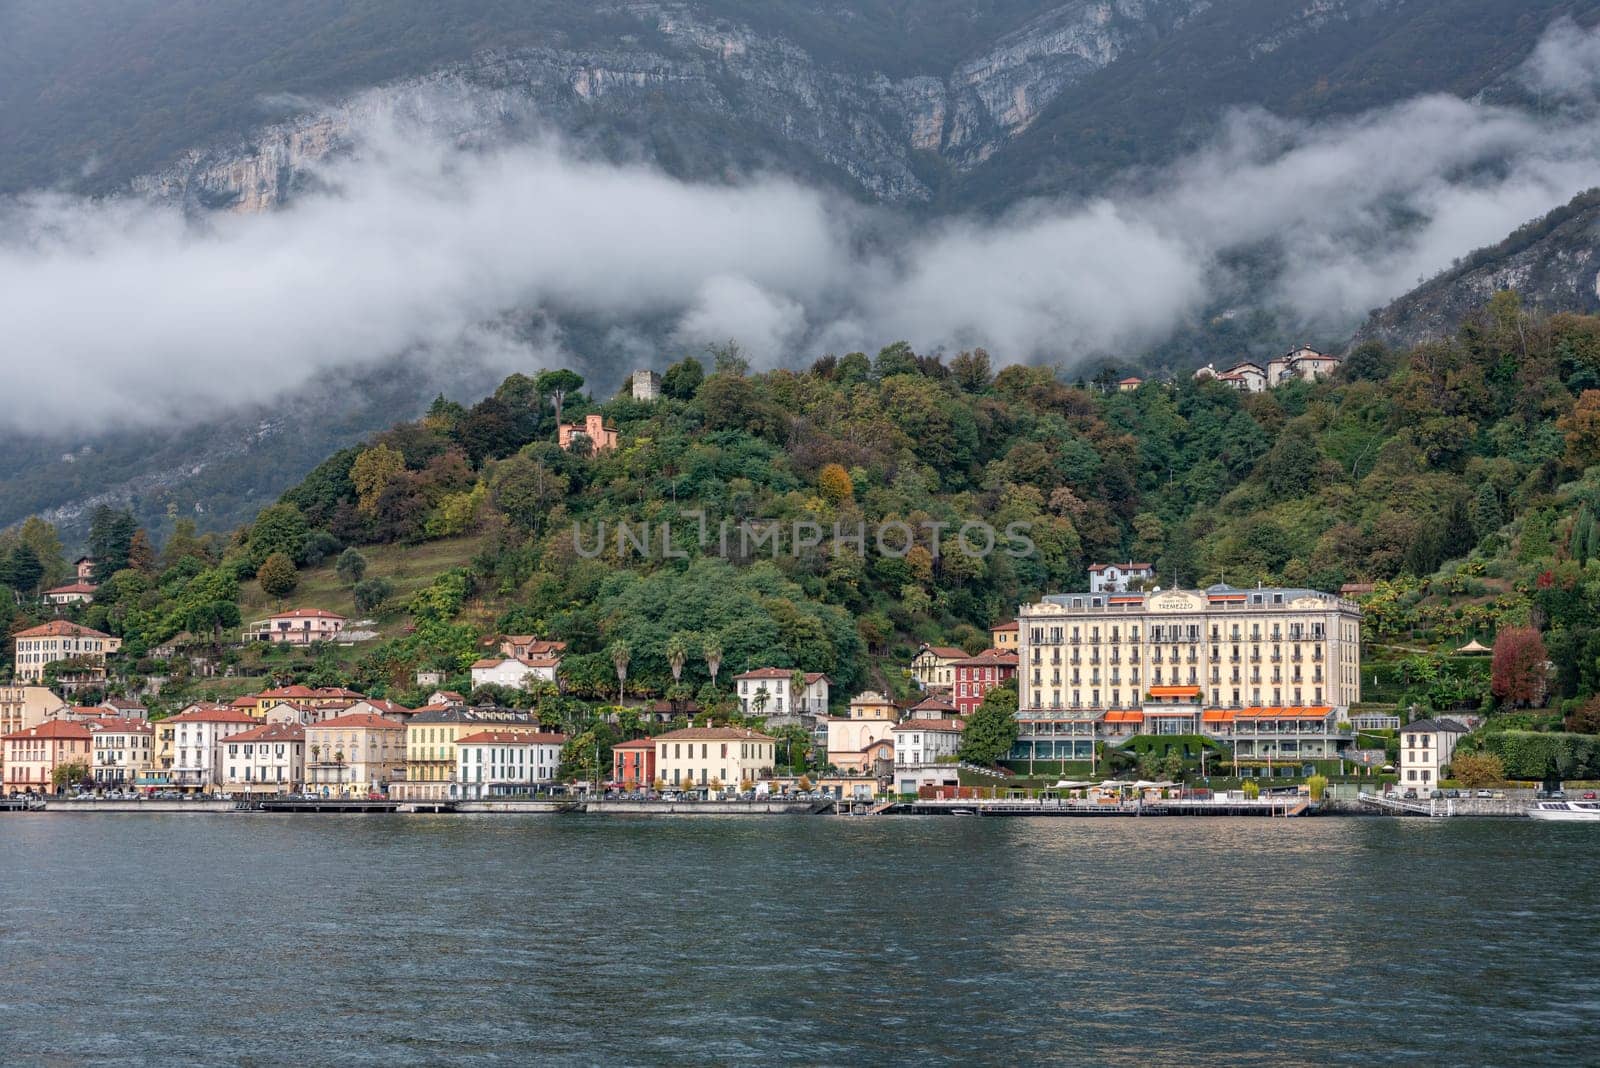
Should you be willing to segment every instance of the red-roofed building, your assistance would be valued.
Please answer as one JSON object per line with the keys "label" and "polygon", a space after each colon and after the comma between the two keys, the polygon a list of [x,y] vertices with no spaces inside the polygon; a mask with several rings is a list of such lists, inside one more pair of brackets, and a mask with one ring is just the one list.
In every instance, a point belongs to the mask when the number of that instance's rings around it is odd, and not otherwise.
{"label": "red-roofed building", "polygon": [[656,777],[655,744],[653,738],[642,738],[617,744],[612,747],[613,763],[612,781],[630,790],[651,789]]}
{"label": "red-roofed building", "polygon": [[53,605],[62,606],[74,604],[87,604],[93,601],[97,586],[91,582],[79,581],[45,590],[44,599]]}
{"label": "red-roofed building", "polygon": [[990,648],[974,656],[953,662],[954,678],[952,698],[961,717],[970,716],[978,707],[987,693],[1014,676],[1017,672],[1018,658],[1016,652]]}
{"label": "red-roofed building", "polygon": [[536,657],[498,656],[481,659],[471,665],[471,679],[474,688],[486,685],[496,685],[514,689],[527,690],[536,682],[555,684],[561,657],[557,655]]}
{"label": "red-roofed building", "polygon": [[924,643],[910,661],[909,669],[912,676],[924,689],[935,688],[948,688],[954,685],[954,673],[952,665],[955,661],[965,659],[968,655],[964,649],[952,646],[936,646]]}
{"label": "red-roofed building", "polygon": [[1154,569],[1152,563],[1128,561],[1123,563],[1095,564],[1088,569],[1090,588],[1090,593],[1127,592],[1130,583],[1151,581],[1154,577]]}
{"label": "red-roofed building", "polygon": [[378,714],[373,709],[392,704],[370,700],[356,703],[346,713],[306,726],[306,782],[308,789],[326,796],[358,797],[386,790],[389,784],[403,779],[406,760],[405,725],[400,719]]}
{"label": "red-roofed building", "polygon": [[[157,723],[158,732],[171,731],[171,763],[167,781],[175,788],[191,791],[210,790],[218,787],[222,779],[221,746],[228,738],[260,726],[259,721],[248,713],[225,706],[196,705]],[[158,752],[165,741],[158,738]]]}
{"label": "red-roofed building", "polygon": [[774,718],[796,715],[826,715],[830,696],[830,679],[821,672],[801,672],[804,685],[797,689],[794,668],[762,667],[734,676],[736,690],[746,715]]}
{"label": "red-roofed building", "polygon": [[19,791],[46,794],[65,792],[54,785],[53,778],[57,767],[81,763],[85,780],[93,771],[93,733],[87,724],[60,720],[54,720],[5,735],[0,741],[4,748],[3,781],[0,786],[5,792]]}
{"label": "red-roofed building", "polygon": [[343,630],[347,621],[342,615],[320,609],[301,608],[275,614],[265,619],[251,623],[244,633],[247,639],[278,643],[307,645],[317,642],[334,640]]}
{"label": "red-roofed building", "polygon": [[1017,620],[1013,619],[996,624],[991,627],[991,636],[992,646],[1003,651],[1015,652],[1018,648],[1019,634],[1019,625]]}
{"label": "red-roofed building", "polygon": [[467,800],[530,794],[555,782],[566,736],[558,733],[487,729],[460,736],[455,745],[457,762],[455,796]]}
{"label": "red-roofed building", "polygon": [[154,751],[154,728],[146,720],[111,716],[87,723],[93,736],[93,756],[92,775],[95,785],[115,789],[132,789],[141,777],[149,774],[153,767]]}
{"label": "red-roofed building", "polygon": [[300,792],[305,776],[306,729],[297,723],[268,723],[230,736],[221,743],[221,784],[227,792],[250,794],[279,794]]}
{"label": "red-roofed building", "polygon": [[99,683],[105,676],[104,666],[107,655],[120,650],[121,640],[75,623],[56,619],[46,624],[16,632],[14,636],[14,674],[18,682],[36,682],[43,678],[45,667],[52,662],[70,659],[80,660],[87,665],[84,671],[74,672],[70,684],[63,678],[63,689],[68,690]]}

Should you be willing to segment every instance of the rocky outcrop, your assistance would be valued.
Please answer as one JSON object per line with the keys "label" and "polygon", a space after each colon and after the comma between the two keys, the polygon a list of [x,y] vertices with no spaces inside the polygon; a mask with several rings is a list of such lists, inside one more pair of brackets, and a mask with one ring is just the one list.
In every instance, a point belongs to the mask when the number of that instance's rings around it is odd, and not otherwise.
{"label": "rocky outcrop", "polygon": [[[351,129],[380,112],[422,118],[450,137],[492,136],[511,123],[535,120],[572,131],[610,126],[637,131],[641,114],[666,125],[672,137],[717,148],[729,128],[741,129],[741,143],[768,143],[767,157],[746,148],[747,166],[809,158],[812,171],[841,177],[872,199],[903,203],[929,200],[934,192],[925,176],[931,156],[958,172],[978,166],[1001,145],[1022,133],[1062,89],[1209,6],[1209,0],[1080,0],[1050,9],[1023,28],[987,45],[977,41],[973,56],[952,70],[900,77],[830,69],[790,41],[698,15],[693,5],[628,4],[627,12],[654,22],[651,47],[596,49],[537,47],[485,52],[463,63],[375,89],[264,129],[244,143],[192,150],[167,170],[135,181],[135,190],[197,209],[266,210],[293,193],[314,164],[349,146]],[[721,173],[725,152],[703,162],[706,173]],[[675,166],[692,174],[695,164],[677,161]]]}
{"label": "rocky outcrop", "polygon": [[1352,344],[1375,338],[1392,346],[1407,346],[1453,333],[1462,322],[1499,290],[1515,289],[1526,306],[1551,311],[1600,312],[1600,188],[1582,194],[1538,220],[1526,224],[1497,245],[1474,252],[1452,268],[1376,312],[1358,332]]}

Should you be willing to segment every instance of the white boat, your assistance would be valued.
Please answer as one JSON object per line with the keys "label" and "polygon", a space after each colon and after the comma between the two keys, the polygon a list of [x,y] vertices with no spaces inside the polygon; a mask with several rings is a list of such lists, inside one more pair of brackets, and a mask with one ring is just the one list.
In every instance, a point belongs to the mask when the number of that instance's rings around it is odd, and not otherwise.
{"label": "white boat", "polygon": [[1565,821],[1600,821],[1600,800],[1543,800],[1534,802],[1527,815],[1535,819]]}

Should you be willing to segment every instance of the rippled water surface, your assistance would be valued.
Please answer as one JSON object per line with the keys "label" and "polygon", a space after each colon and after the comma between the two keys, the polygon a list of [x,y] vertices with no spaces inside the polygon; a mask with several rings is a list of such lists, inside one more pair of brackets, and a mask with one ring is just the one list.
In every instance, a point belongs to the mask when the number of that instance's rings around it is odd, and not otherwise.
{"label": "rippled water surface", "polygon": [[0,1063],[610,1064],[877,1063],[1303,1064],[1424,1059],[1432,1064],[1600,1063],[1600,827],[1505,821],[875,818],[369,817],[0,815]]}

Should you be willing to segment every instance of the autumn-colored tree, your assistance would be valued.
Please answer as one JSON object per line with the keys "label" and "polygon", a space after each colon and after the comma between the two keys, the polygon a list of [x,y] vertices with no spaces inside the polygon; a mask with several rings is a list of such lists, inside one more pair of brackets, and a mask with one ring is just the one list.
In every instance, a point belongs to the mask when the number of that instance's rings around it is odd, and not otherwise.
{"label": "autumn-colored tree", "polygon": [[1568,713],[1565,719],[1565,727],[1569,732],[1591,734],[1600,734],[1600,694],[1591,697]]}
{"label": "autumn-colored tree", "polygon": [[1538,630],[1531,627],[1508,627],[1499,631],[1494,644],[1491,667],[1491,690],[1495,697],[1510,705],[1524,707],[1538,704],[1545,697],[1547,652]]}
{"label": "autumn-colored tree", "polygon": [[134,532],[129,544],[128,567],[146,574],[154,574],[156,570],[156,555],[148,533],[145,529],[141,528]]}
{"label": "autumn-colored tree", "polygon": [[854,489],[852,479],[844,467],[837,463],[827,463],[821,469],[818,476],[818,485],[823,495],[830,503],[837,504],[850,500],[853,496]]}
{"label": "autumn-colored tree", "polygon": [[257,578],[263,592],[274,597],[286,596],[294,590],[298,584],[298,572],[292,560],[285,553],[277,552],[268,556],[257,572]]}
{"label": "autumn-colored tree", "polygon": [[1450,767],[1451,776],[1467,788],[1480,788],[1502,783],[1506,776],[1501,758],[1493,754],[1462,753],[1458,752],[1453,757]]}
{"label": "autumn-colored tree", "polygon": [[357,508],[363,515],[372,516],[376,514],[378,503],[387,487],[405,468],[404,456],[398,451],[385,443],[363,451],[357,456],[350,469],[350,477],[357,494]]}
{"label": "autumn-colored tree", "polygon": [[1557,426],[1565,434],[1566,460],[1571,466],[1582,469],[1600,462],[1600,390],[1583,390],[1572,410],[1558,420]]}

